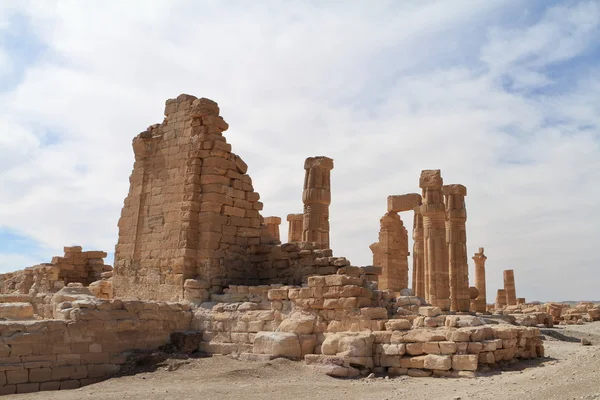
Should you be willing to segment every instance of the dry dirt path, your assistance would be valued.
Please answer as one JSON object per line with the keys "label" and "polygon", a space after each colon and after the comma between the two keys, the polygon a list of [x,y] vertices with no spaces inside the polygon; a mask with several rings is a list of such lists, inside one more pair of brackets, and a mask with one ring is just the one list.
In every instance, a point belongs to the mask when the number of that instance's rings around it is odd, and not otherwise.
{"label": "dry dirt path", "polygon": [[142,400],[165,399],[238,399],[243,400],[274,399],[359,399],[363,400],[406,399],[416,400],[473,399],[544,399],[600,399],[600,322],[586,325],[555,329],[560,334],[573,337],[586,337],[592,341],[593,346],[583,346],[577,342],[560,341],[549,337],[545,343],[547,358],[539,362],[525,362],[514,365],[512,370],[487,373],[473,379],[414,378],[407,377],[346,380],[331,378],[316,372],[301,363],[280,359],[265,363],[244,363],[222,356],[182,361],[172,360],[167,363],[173,371],[168,371],[162,366],[154,372],[116,378],[75,390],[7,396],[19,400],[68,400],[95,399],[118,400],[138,399]]}

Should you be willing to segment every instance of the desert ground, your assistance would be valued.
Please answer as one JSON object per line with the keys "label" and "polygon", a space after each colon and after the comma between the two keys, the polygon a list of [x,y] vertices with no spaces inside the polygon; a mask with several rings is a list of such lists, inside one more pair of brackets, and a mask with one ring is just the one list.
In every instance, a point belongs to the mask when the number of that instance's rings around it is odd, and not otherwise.
{"label": "desert ground", "polygon": [[[155,370],[111,379],[75,390],[44,392],[11,396],[20,400],[117,399],[121,400],[132,399],[150,400],[155,399],[236,399],[251,400],[276,398],[291,399],[409,399],[520,399],[600,399],[600,321],[588,324],[544,329],[546,357],[535,361],[521,361],[501,371],[497,370],[481,373],[475,378],[412,378],[408,377],[386,378],[335,379],[322,374],[301,362],[278,359],[268,362],[241,362],[226,356],[182,359],[171,358],[145,368]],[[580,338],[591,340],[592,346],[581,346]]]}

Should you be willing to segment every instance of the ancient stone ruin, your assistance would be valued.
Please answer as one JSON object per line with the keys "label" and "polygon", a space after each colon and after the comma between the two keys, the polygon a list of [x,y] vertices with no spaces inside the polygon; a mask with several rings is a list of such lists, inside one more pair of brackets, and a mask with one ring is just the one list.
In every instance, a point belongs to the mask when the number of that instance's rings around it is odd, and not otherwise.
{"label": "ancient stone ruin", "polygon": [[[303,361],[329,375],[339,377],[365,376],[373,372],[393,376],[472,377],[479,371],[518,360],[545,356],[539,327],[567,321],[600,318],[600,310],[587,304],[570,311],[554,304],[535,306],[516,298],[514,271],[504,271],[504,287],[493,305],[487,304],[483,247],[475,255],[475,286],[469,285],[466,239],[465,186],[444,184],[439,170],[423,170],[418,181],[422,192],[388,197],[377,241],[371,245],[373,266],[353,266],[345,257],[335,257],[330,247],[331,158],[320,156],[306,158],[302,198],[303,214],[288,214],[288,243],[280,243],[280,216],[261,217],[262,204],[242,158],[234,153],[222,133],[230,127],[221,116],[217,102],[184,94],[166,102],[164,122],[149,127],[133,139],[135,161],[121,215],[113,268],[103,263],[107,253],[66,246],[64,257],[54,257],[51,262],[0,276],[0,394],[76,388],[110,377],[119,371],[131,352],[164,349],[167,344],[175,351],[230,355],[241,360],[268,360],[279,356]],[[413,212],[412,284],[409,280],[409,236],[399,214]],[[505,318],[494,319],[492,313],[502,313]]]}

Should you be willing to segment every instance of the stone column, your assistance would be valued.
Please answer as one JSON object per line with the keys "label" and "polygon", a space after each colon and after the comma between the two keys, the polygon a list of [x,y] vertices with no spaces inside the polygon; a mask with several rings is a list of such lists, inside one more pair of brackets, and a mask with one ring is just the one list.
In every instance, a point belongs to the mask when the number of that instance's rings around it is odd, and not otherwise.
{"label": "stone column", "polygon": [[423,218],[420,207],[420,206],[414,208],[413,229],[413,251],[412,255],[413,265],[413,269],[412,282],[413,292],[417,297],[425,298],[425,284],[424,247],[424,241]]}
{"label": "stone column", "polygon": [[272,216],[268,217],[264,217],[264,224],[267,228],[268,233],[272,236],[273,240],[280,243],[280,232],[279,227],[281,223],[281,218],[276,216]]}
{"label": "stone column", "polygon": [[466,247],[466,219],[467,219],[465,202],[464,198],[467,194],[466,187],[458,184],[443,186],[443,193],[445,198],[446,210],[445,218],[446,236],[446,242],[449,262],[450,306],[450,311],[469,311],[470,303],[468,273],[468,265]]}
{"label": "stone column", "polygon": [[326,157],[315,157],[307,158],[304,165],[305,171],[305,177],[303,195],[304,208],[302,241],[307,242],[315,242],[322,249],[330,249],[329,234],[329,206],[331,202],[330,179],[330,172],[333,168],[333,160]]}
{"label": "stone column", "polygon": [[503,270],[504,285],[504,289],[506,293],[506,304],[510,306],[517,304],[516,292],[514,274],[514,270],[510,269],[510,270]]}
{"label": "stone column", "polygon": [[380,221],[379,244],[379,249],[378,249],[382,270],[379,280],[379,290],[388,290],[399,291],[408,287],[408,236],[407,231],[400,218],[396,212],[390,211],[383,216]]}
{"label": "stone column", "polygon": [[487,258],[484,254],[484,248],[480,247],[478,252],[474,254],[472,258],[475,263],[475,285],[479,292],[479,294],[475,302],[476,306],[474,311],[479,312],[487,312],[486,285],[485,262]]}
{"label": "stone column", "polygon": [[499,309],[500,309],[507,305],[506,300],[506,293],[505,289],[499,289],[497,290],[496,303],[496,308]]}
{"label": "stone column", "polygon": [[287,221],[289,222],[288,235],[288,243],[295,242],[302,242],[303,218],[303,214],[287,214]]}
{"label": "stone column", "polygon": [[372,243],[369,247],[372,252],[373,256],[373,266],[377,267],[381,267],[382,263],[381,246],[379,242]]}
{"label": "stone column", "polygon": [[420,186],[423,192],[423,204],[420,209],[423,216],[424,239],[425,291],[427,302],[444,310],[450,310],[449,288],[448,256],[446,247],[445,214],[445,207],[443,202],[442,189],[443,181],[439,170],[422,170],[420,178]]}

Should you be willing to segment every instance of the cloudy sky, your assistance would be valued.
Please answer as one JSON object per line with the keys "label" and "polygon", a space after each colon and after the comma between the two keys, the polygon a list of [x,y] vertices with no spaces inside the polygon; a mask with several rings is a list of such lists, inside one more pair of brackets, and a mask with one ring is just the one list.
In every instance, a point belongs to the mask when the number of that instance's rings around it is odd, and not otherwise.
{"label": "cloudy sky", "polygon": [[[600,215],[597,207],[600,194],[600,2],[535,0],[343,1],[210,1],[52,1],[0,0],[0,272],[24,268],[60,254],[64,245],[76,245],[113,252],[117,236],[117,223],[133,162],[131,138],[151,124],[163,121],[164,100],[186,93],[216,100],[231,128],[225,133],[235,152],[246,160],[256,188],[265,204],[263,216],[302,212],[303,159],[323,154],[336,160],[332,173],[331,240],[335,255],[348,257],[354,265],[371,265],[370,243],[375,242],[388,195],[417,192],[420,169],[441,169],[444,182],[467,185],[467,236],[470,256],[482,245],[487,251],[488,299],[493,299],[504,269],[514,268],[518,295],[533,300],[600,299]],[[413,215],[401,215],[410,232]]]}

